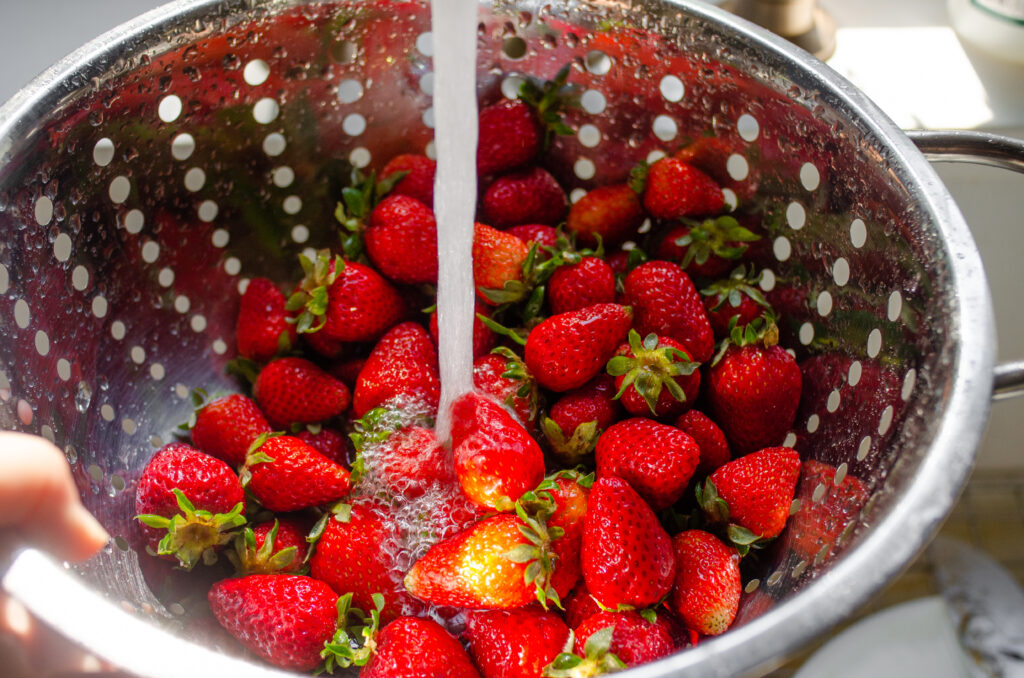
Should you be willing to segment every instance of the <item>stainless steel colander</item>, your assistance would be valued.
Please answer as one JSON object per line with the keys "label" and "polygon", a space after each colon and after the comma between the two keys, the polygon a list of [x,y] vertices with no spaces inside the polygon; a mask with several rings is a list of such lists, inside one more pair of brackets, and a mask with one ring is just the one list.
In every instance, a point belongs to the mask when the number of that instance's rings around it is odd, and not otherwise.
{"label": "stainless steel colander", "polygon": [[[63,60],[0,109],[0,426],[43,434],[65,450],[87,505],[116,538],[107,551],[82,568],[68,570],[31,551],[18,556],[3,583],[54,627],[133,672],[145,675],[279,675],[269,668],[221,653],[217,628],[201,613],[205,592],[141,552],[132,516],[135,481],[148,459],[190,414],[190,388],[236,390],[223,368],[234,353],[233,327],[240,290],[256,274],[289,281],[297,252],[335,243],[333,207],[350,166],[378,169],[397,152],[432,152],[430,8],[421,2],[197,1],[172,3],[123,26]],[[761,284],[784,314],[783,339],[803,363],[808,384],[789,445],[866,483],[871,497],[836,538],[809,556],[793,546],[802,535],[792,533],[759,561],[733,631],[629,674],[638,676],[758,674],[851,613],[916,555],[950,509],[970,468],[993,394],[994,332],[988,292],[978,252],[958,211],[921,153],[869,100],[819,62],[761,30],[714,8],[671,0],[548,2],[522,1],[481,5],[477,88],[484,102],[514,93],[521,76],[551,77],[569,61],[583,108],[568,115],[575,134],[555,140],[549,166],[574,195],[623,176],[636,161],[654,159],[712,131],[722,142],[722,182],[733,205],[764,225],[766,235],[754,257],[766,271]],[[1024,367],[1001,370],[999,388],[1019,385]],[[1009,166],[1019,146],[984,150]],[[801,489],[800,504],[818,502],[828,487]],[[935,151],[949,138],[921,139]]]}

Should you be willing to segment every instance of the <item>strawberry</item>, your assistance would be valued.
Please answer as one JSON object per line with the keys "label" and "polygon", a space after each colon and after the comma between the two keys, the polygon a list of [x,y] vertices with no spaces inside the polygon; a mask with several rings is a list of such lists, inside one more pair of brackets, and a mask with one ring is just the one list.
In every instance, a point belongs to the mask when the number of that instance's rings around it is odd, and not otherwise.
{"label": "strawberry", "polygon": [[296,342],[296,327],[288,322],[292,315],[286,310],[287,299],[270,279],[258,277],[250,280],[241,298],[236,328],[236,338],[239,355],[258,362],[266,362],[280,352],[289,350]]}
{"label": "strawberry", "polygon": [[244,524],[244,492],[237,476],[224,462],[182,443],[171,443],[160,449],[150,460],[139,479],[136,491],[135,508],[148,549],[162,555],[176,558],[183,568],[190,569],[201,559],[208,562],[214,560],[215,552],[232,538],[232,530]]}
{"label": "strawberry", "polygon": [[477,155],[477,172],[481,177],[509,170],[526,164],[533,160],[540,150],[543,138],[543,131],[533,108],[523,101],[518,100],[504,100],[481,109],[479,113],[479,125]]}
{"label": "strawberry", "polygon": [[523,281],[523,266],[531,250],[524,242],[515,236],[476,222],[474,229],[474,240],[472,250],[474,283],[478,291],[478,297],[487,304],[495,305],[482,290],[500,291]]}
{"label": "strawberry", "polygon": [[685,219],[684,225],[673,227],[662,239],[656,251],[657,257],[677,262],[691,275],[700,277],[717,278],[731,270],[748,249],[747,243],[759,241],[761,237],[740,224],[734,217],[727,215],[711,219],[706,219],[700,222]]}
{"label": "strawberry", "polygon": [[630,414],[660,417],[673,417],[690,408],[696,399],[700,388],[700,374],[697,370],[698,364],[691,361],[683,345],[671,338],[648,334],[641,343],[640,335],[634,330],[630,330],[627,343],[620,346],[607,365],[607,372],[615,377],[616,397]]}
{"label": "strawberry", "polygon": [[[738,327],[744,327],[766,312],[772,310],[766,298],[756,286],[760,278],[760,273],[756,276],[747,273],[744,267],[738,267],[732,271],[728,278],[716,281],[701,290],[709,321],[717,338],[725,338],[729,336],[732,324]],[[736,322],[731,324],[732,318],[736,318]]]}
{"label": "strawberry", "polygon": [[[784,447],[770,447],[728,462],[713,472],[698,490],[698,500],[708,518],[715,522],[731,521],[730,538],[737,544],[750,544],[756,539],[762,540],[775,538],[782,531],[788,518],[801,468],[799,456],[793,449]],[[736,531],[735,526],[742,528],[748,532]]]}
{"label": "strawberry", "polygon": [[[803,462],[795,496],[800,500],[800,507],[789,519],[787,534],[791,548],[802,559],[808,562],[825,560],[831,554],[836,541],[848,525],[856,520],[870,493],[862,480],[848,474],[836,482],[836,467],[812,459]],[[819,485],[825,488],[824,494],[820,494]]]}
{"label": "strawberry", "polygon": [[698,446],[689,435],[676,428],[644,418],[634,418],[621,421],[608,428],[597,441],[595,455],[598,477],[617,477],[625,480],[656,512],[666,508],[681,498],[697,466],[700,453]]}
{"label": "strawberry", "polygon": [[[478,301],[475,304],[475,312],[473,322],[473,358],[476,359],[489,353],[495,344],[496,338],[495,334],[483,321],[479,316],[490,318],[491,314],[489,307]],[[439,342],[439,334],[437,316],[437,310],[430,313],[429,326],[430,334],[436,347]]]}
{"label": "strawberry", "polygon": [[673,541],[677,573],[671,599],[671,608],[689,628],[705,635],[720,635],[732,624],[738,609],[741,593],[740,557],[735,548],[729,547],[712,534],[699,530],[688,530],[674,536]]}
{"label": "strawberry", "polygon": [[616,300],[615,278],[612,270],[605,261],[597,257],[585,256],[577,263],[559,267],[554,271],[548,283],[548,299],[553,315],[581,309],[599,303],[610,303]]}
{"label": "strawberry", "polygon": [[303,569],[309,546],[306,540],[306,536],[309,530],[307,525],[295,519],[274,520],[262,522],[246,528],[239,534],[235,536],[235,552],[227,552],[240,576],[255,574],[297,573]]}
{"label": "strawberry", "polygon": [[440,395],[440,381],[437,352],[427,331],[421,326],[412,322],[406,322],[395,326],[384,335],[373,349],[358,377],[353,397],[353,416],[360,418],[373,409],[389,402],[401,402],[404,407],[414,403],[431,411],[436,411]]}
{"label": "strawberry", "polygon": [[637,193],[627,183],[596,188],[587,193],[574,203],[570,208],[566,223],[566,230],[577,235],[580,242],[586,245],[596,245],[598,237],[607,246],[615,246],[635,236],[644,219],[644,213]]}
{"label": "strawberry", "polygon": [[584,653],[586,642],[594,632],[611,627],[613,629],[610,651],[623,662],[630,667],[650,662],[670,654],[676,649],[672,637],[664,627],[646,619],[634,611],[600,611],[574,628],[576,649],[578,653]]}
{"label": "strawberry", "polygon": [[756,183],[748,181],[737,181],[730,176],[728,170],[728,158],[734,154],[743,152],[745,144],[737,137],[730,139],[712,136],[702,136],[674,154],[675,158],[695,167],[714,179],[720,186],[731,188],[741,200],[754,197]]}
{"label": "strawberry", "polygon": [[457,399],[452,407],[451,439],[457,476],[464,493],[479,506],[508,510],[519,497],[539,484],[545,475],[543,454],[536,442],[516,420],[498,404],[474,392],[470,392]]}
{"label": "strawberry", "polygon": [[675,565],[670,539],[651,509],[626,481],[615,477],[602,477],[593,485],[588,500],[581,551],[582,572],[590,593],[606,608],[625,604],[640,608],[654,604],[669,592],[675,575]]}
{"label": "strawberry", "polygon": [[536,384],[522,360],[508,348],[500,347],[495,352],[478,358],[474,361],[473,372],[474,386],[479,392],[492,397],[512,411],[524,427],[529,431],[535,430],[538,396]]}
{"label": "strawberry", "polygon": [[338,430],[327,427],[321,427],[316,432],[306,429],[299,432],[295,436],[335,463],[342,465],[348,465],[348,438]]}
{"label": "strawberry", "polygon": [[536,606],[529,606],[511,610],[476,611],[468,614],[466,631],[470,652],[477,666],[481,668],[483,678],[541,678],[544,667],[551,663],[561,651],[569,636],[569,629],[559,615]]}
{"label": "strawberry", "polygon": [[525,363],[540,385],[551,390],[561,392],[580,387],[596,375],[612,355],[626,334],[632,319],[631,309],[615,304],[605,303],[549,317],[534,328],[527,337],[525,349]]}
{"label": "strawberry", "polygon": [[[553,570],[559,567],[557,560],[551,558],[552,541],[558,541],[541,520],[530,518],[521,508],[517,514],[501,513],[484,519],[458,534],[436,544],[411,567],[404,579],[405,587],[411,594],[430,604],[479,609],[507,609],[521,607],[538,598],[545,600],[550,596],[549,589]],[[568,588],[561,592],[551,591],[559,596],[568,593]]]}
{"label": "strawberry", "polygon": [[402,319],[407,313],[405,303],[398,291],[371,267],[352,261],[343,261],[339,256],[330,261],[326,253],[321,252],[315,261],[299,256],[306,275],[301,286],[288,300],[288,307],[295,312],[301,310],[296,327],[300,333],[322,332],[326,339],[338,342],[359,342],[374,341]]}
{"label": "strawberry", "polygon": [[553,662],[544,669],[543,675],[550,678],[577,678],[583,676],[596,676],[617,672],[626,668],[626,664],[610,651],[614,629],[610,626],[591,632],[581,652],[574,654],[573,647],[574,643],[567,642],[563,652],[556,656]]}
{"label": "strawberry", "polygon": [[461,644],[434,620],[411,617],[400,617],[384,627],[376,636],[373,656],[360,672],[360,678],[423,678],[430,676],[449,678],[480,678],[469,656]]}
{"label": "strawberry", "polygon": [[690,410],[676,419],[675,426],[691,436],[697,444],[700,450],[700,457],[696,474],[703,475],[710,473],[731,459],[731,455],[728,443],[723,432],[709,417],[697,410]]}
{"label": "strawberry", "polygon": [[542,224],[521,224],[510,227],[504,232],[513,235],[514,235],[524,242],[527,246],[538,245],[538,256],[545,259],[547,256],[542,247],[549,247],[554,248],[557,242],[558,236],[556,229],[550,226]]}
{"label": "strawberry", "polygon": [[565,618],[566,622],[571,628],[575,628],[588,618],[602,611],[601,607],[590,594],[586,586],[585,580],[581,579],[564,601]]}
{"label": "strawberry", "polygon": [[316,423],[333,418],[348,409],[351,402],[351,395],[347,387],[309,361],[301,358],[289,357],[274,360],[261,370],[253,386],[253,395],[270,422],[276,429],[284,428],[293,423]]}
{"label": "strawberry", "polygon": [[[335,356],[338,360],[329,366],[328,371],[330,374],[344,383],[352,390],[355,386],[359,374],[365,365],[366,357],[361,356],[343,357]],[[308,334],[307,337],[315,337],[320,336],[320,333]]]}
{"label": "strawberry", "polygon": [[[529,514],[543,517],[551,535],[560,529],[563,534],[552,543],[553,558],[556,566],[551,578],[551,587],[558,596],[573,589],[581,579],[580,550],[589,489],[593,481],[593,475],[581,476],[577,471],[559,471],[545,479],[535,490],[523,496],[519,501]],[[555,598],[556,602],[560,603],[560,598]]]}
{"label": "strawberry", "polygon": [[365,496],[348,504],[335,505],[324,517],[311,534],[315,547],[309,562],[311,576],[328,584],[333,590],[351,593],[353,605],[365,611],[374,607],[373,594],[383,595],[384,603],[380,613],[384,621],[396,618],[407,610],[415,608],[415,604],[400,584],[401,571],[398,562],[401,552],[397,523],[390,508]]}
{"label": "strawberry", "polygon": [[419,426],[412,425],[390,435],[380,446],[378,473],[394,495],[412,499],[422,496],[431,486],[454,481],[451,464],[446,451],[436,438],[433,430]]}
{"label": "strawberry", "polygon": [[265,509],[276,512],[293,511],[329,503],[347,495],[351,486],[349,472],[342,466],[325,457],[308,445],[297,438],[289,436],[261,436],[254,443],[247,458],[242,474],[243,483]]}
{"label": "strawberry", "polygon": [[608,374],[600,374],[579,388],[568,391],[551,406],[547,416],[542,418],[541,427],[553,454],[564,466],[572,466],[592,452],[600,434],[618,419],[622,409],[615,397],[614,381]]}
{"label": "strawberry", "polygon": [[725,205],[721,187],[707,175],[691,165],[670,156],[659,160],[646,168],[642,166],[635,171],[636,180],[643,183],[643,205],[648,214],[656,218],[665,219],[677,219],[689,216],[715,214],[721,212]]}
{"label": "strawberry", "polygon": [[706,388],[712,416],[726,435],[734,454],[742,455],[767,446],[780,444],[793,424],[799,404],[802,385],[801,372],[793,357],[777,344],[777,330],[771,321],[766,327],[756,320],[745,328],[735,328],[730,341],[724,344],[724,353],[720,353],[709,370]]}
{"label": "strawberry", "polygon": [[661,337],[668,337],[681,343],[694,361],[701,363],[707,362],[712,356],[714,348],[714,336],[699,295],[688,275],[674,263],[660,261],[652,261],[638,266],[628,273],[624,282],[624,303],[633,308],[635,329],[643,336],[653,333]]}
{"label": "strawberry", "polygon": [[254,574],[240,578],[223,580],[214,584],[208,594],[209,604],[215,618],[229,633],[260,657],[281,668],[305,671],[316,669],[321,663],[321,652],[334,635],[337,627],[337,594],[325,583],[305,576],[282,574]]}
{"label": "strawberry", "polygon": [[564,191],[555,178],[545,170],[539,167],[532,167],[503,175],[490,184],[483,193],[481,200],[481,208],[484,221],[500,229],[522,224],[535,224],[557,225],[563,218],[569,205]]}
{"label": "strawberry", "polygon": [[224,461],[232,467],[236,467],[244,463],[247,452],[253,441],[262,433],[269,433],[272,429],[257,405],[247,397],[239,394],[235,394],[210,401],[197,411],[191,434],[194,445],[201,450]]}
{"label": "strawberry", "polygon": [[417,200],[429,207],[433,208],[433,195],[436,171],[436,162],[424,155],[412,154],[401,154],[391,158],[381,171],[381,179],[387,179],[396,173],[401,172],[406,173],[393,186],[389,195],[399,195],[408,196]]}
{"label": "strawberry", "polygon": [[437,228],[434,215],[430,207],[412,197],[396,195],[383,199],[371,212],[369,225],[364,236],[367,255],[376,268],[392,281],[410,284],[437,283]]}

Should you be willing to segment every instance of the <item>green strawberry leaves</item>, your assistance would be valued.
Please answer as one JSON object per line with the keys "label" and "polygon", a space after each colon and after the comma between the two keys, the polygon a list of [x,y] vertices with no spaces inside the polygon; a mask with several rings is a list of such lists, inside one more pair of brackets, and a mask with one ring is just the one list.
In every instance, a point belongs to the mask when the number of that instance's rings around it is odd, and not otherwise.
{"label": "green strawberry leaves", "polygon": [[339,598],[337,602],[338,619],[336,632],[333,638],[325,643],[321,656],[325,661],[322,670],[332,675],[335,668],[348,668],[352,666],[364,666],[371,658],[376,648],[375,637],[380,627],[380,615],[385,603],[383,595],[379,593],[372,594],[374,607],[368,615],[360,609],[352,606],[352,593],[347,593]]}
{"label": "green strawberry leaves", "polygon": [[235,535],[235,529],[245,524],[244,503],[239,501],[228,513],[215,514],[205,510],[198,510],[180,489],[174,487],[173,492],[180,512],[170,518],[153,514],[142,514],[135,517],[149,527],[160,530],[166,529],[167,533],[158,544],[157,553],[161,555],[174,555],[183,569],[190,570],[201,560],[208,565],[217,561],[216,549],[232,540]]}
{"label": "green strawberry leaves", "polygon": [[726,543],[731,544],[738,552],[741,557],[746,556],[752,549],[759,550],[764,548],[774,540],[766,539],[743,526],[730,522],[730,513],[728,503],[720,497],[714,484],[708,477],[704,482],[697,485],[695,492],[698,505],[709,527],[716,530]]}
{"label": "green strawberry leaves", "polygon": [[716,281],[699,291],[702,295],[715,298],[714,304],[711,310],[716,311],[722,308],[726,303],[733,308],[739,307],[745,296],[766,309],[771,310],[771,306],[757,285],[760,281],[762,273],[755,274],[752,266],[748,273],[747,267],[741,265],[733,270],[727,278]]}
{"label": "green strawberry leaves", "polygon": [[595,632],[588,637],[584,647],[584,657],[574,653],[575,635],[571,630],[561,653],[556,656],[552,663],[544,668],[542,675],[549,678],[577,678],[581,676],[595,676],[627,669],[626,664],[610,651],[615,626],[608,626]]}
{"label": "green strawberry leaves", "polygon": [[245,576],[251,574],[271,574],[283,572],[294,562],[297,551],[296,546],[290,546],[275,553],[274,548],[280,524],[275,518],[273,526],[265,537],[263,544],[257,548],[255,534],[251,527],[245,527],[241,533],[236,533],[234,537],[234,551],[227,551],[228,557],[237,570],[239,576]]}
{"label": "green strawberry leaves", "polygon": [[578,86],[567,83],[571,64],[565,64],[552,79],[542,84],[533,79],[525,79],[520,88],[519,98],[534,108],[545,132],[544,141],[544,148],[548,147],[553,136],[558,135],[562,136],[573,135],[573,130],[564,121],[562,116],[567,109],[580,107]]}
{"label": "green strawberry leaves", "polygon": [[561,427],[553,420],[544,415],[541,420],[541,429],[550,444],[553,454],[561,463],[571,466],[576,464],[593,451],[601,431],[597,426],[596,420],[579,424],[567,439]]}
{"label": "green strawberry leaves", "polygon": [[680,220],[690,228],[688,233],[674,241],[676,245],[688,248],[680,265],[685,269],[693,262],[699,265],[705,264],[712,255],[731,260],[739,259],[748,249],[747,243],[760,240],[761,236],[740,225],[734,217],[725,215],[713,219],[709,219],[699,222],[688,219]]}
{"label": "green strawberry leaves", "polygon": [[687,396],[675,378],[681,376],[689,376],[697,370],[700,364],[692,361],[685,352],[671,346],[661,346],[658,336],[652,332],[641,340],[639,333],[631,328],[628,338],[631,355],[620,355],[612,357],[606,365],[607,373],[614,377],[624,377],[615,399],[620,398],[632,387],[641,395],[653,414],[656,414],[656,404],[663,388],[667,389],[674,399],[680,402],[686,402]]}
{"label": "green strawberry leaves", "polygon": [[292,313],[299,312],[294,318],[289,318],[287,322],[295,322],[298,333],[312,333],[320,330],[326,322],[326,313],[329,300],[328,289],[344,269],[345,265],[341,256],[336,254],[332,259],[329,250],[321,250],[313,260],[303,254],[299,254],[299,261],[305,275],[300,288],[289,297],[286,303],[286,310]]}

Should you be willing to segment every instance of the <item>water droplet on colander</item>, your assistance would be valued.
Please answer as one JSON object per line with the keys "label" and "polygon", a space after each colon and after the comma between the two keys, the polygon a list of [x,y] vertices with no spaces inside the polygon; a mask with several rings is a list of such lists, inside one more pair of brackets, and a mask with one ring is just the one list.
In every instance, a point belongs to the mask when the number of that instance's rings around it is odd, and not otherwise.
{"label": "water droplet on colander", "polygon": [[237,70],[241,65],[241,59],[236,54],[230,53],[224,56],[221,63],[226,70]]}
{"label": "water droplet on colander", "polygon": [[81,381],[77,386],[74,400],[76,409],[81,413],[85,413],[91,402],[92,394],[92,390],[87,382]]}

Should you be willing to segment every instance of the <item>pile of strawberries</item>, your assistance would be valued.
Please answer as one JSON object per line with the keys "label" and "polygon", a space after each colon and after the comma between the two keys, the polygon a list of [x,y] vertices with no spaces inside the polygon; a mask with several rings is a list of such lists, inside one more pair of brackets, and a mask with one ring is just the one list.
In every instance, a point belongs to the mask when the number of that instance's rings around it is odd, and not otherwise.
{"label": "pile of strawberries", "polygon": [[[336,208],[342,237],[336,250],[301,260],[304,278],[285,293],[270,279],[252,278],[240,302],[235,370],[251,379],[251,391],[203,401],[190,424],[191,444],[173,443],[156,453],[138,483],[136,508],[147,549],[188,569],[226,554],[239,572],[209,589],[209,608],[223,627],[254,653],[276,666],[300,670],[361,666],[361,676],[582,676],[610,672],[658,659],[730,628],[742,595],[741,560],[777,538],[786,524],[803,466],[795,450],[780,446],[794,422],[801,394],[801,370],[780,345],[772,311],[746,262],[761,225],[727,214],[721,187],[725,157],[709,136],[630,174],[622,183],[594,188],[573,204],[543,161],[550,136],[567,131],[559,113],[574,100],[564,72],[544,86],[527,82],[520,98],[489,105],[480,111],[478,167],[482,188],[473,248],[473,274],[478,293],[473,345],[475,389],[454,403],[450,441],[438,441],[432,429],[440,392],[435,316],[424,313],[437,277],[436,226],[432,210],[435,162],[424,156],[400,154],[374,175],[355,177]],[[864,490],[847,476],[829,494],[842,498]],[[812,481],[832,475],[818,463]]]}

